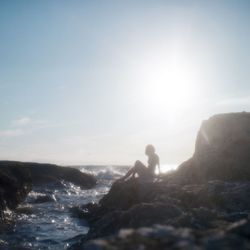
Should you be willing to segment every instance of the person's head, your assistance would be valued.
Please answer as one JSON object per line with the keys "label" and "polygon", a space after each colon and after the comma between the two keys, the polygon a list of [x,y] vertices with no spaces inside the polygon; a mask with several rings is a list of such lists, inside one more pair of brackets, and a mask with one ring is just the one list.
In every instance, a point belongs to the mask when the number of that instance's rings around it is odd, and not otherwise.
{"label": "person's head", "polygon": [[155,153],[155,149],[153,145],[149,144],[150,145],[147,145],[145,149],[145,153],[147,156],[151,155]]}

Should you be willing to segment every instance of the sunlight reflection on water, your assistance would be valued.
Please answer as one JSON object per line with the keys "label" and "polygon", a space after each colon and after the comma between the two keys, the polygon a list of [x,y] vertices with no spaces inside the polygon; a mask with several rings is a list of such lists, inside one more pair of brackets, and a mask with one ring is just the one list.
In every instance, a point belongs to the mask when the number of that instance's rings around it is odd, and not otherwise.
{"label": "sunlight reflection on water", "polygon": [[[178,164],[162,164],[160,167],[161,173],[166,173],[170,171],[176,170],[178,166]],[[158,173],[158,168],[156,171],[157,175]]]}

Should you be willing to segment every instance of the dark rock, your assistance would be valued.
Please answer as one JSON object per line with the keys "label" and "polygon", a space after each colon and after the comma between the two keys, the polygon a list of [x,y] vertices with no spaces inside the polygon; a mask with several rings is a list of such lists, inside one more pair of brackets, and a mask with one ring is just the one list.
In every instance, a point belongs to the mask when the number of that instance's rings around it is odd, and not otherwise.
{"label": "dark rock", "polygon": [[24,200],[31,189],[32,188],[32,184],[31,179],[29,173],[26,169],[20,168],[16,166],[1,166],[0,169],[0,209],[1,217],[0,219],[3,220],[4,218],[4,210],[8,209],[12,210],[18,206],[18,204]]}
{"label": "dark rock", "polygon": [[41,195],[39,196],[35,199],[34,203],[42,203],[51,202],[55,202],[56,200],[56,199],[55,195]]}
{"label": "dark rock", "polygon": [[[31,190],[34,185],[52,184],[56,184],[60,183],[64,181],[70,182],[83,188],[89,188],[93,187],[96,183],[96,179],[92,176],[88,174],[85,174],[78,170],[73,168],[67,167],[60,167],[55,165],[49,164],[27,163],[18,162],[10,161],[0,161],[0,220],[2,221],[5,217],[4,212],[7,208],[11,210],[15,209],[26,197]],[[46,196],[42,196],[37,198],[36,203],[47,202],[55,201],[55,197],[48,195]]]}
{"label": "dark rock", "polygon": [[197,136],[195,150],[193,157],[179,166],[178,170],[173,175],[174,180],[184,184],[198,182],[203,182],[209,180],[244,181],[250,180],[250,153],[250,113],[242,112],[244,113],[233,113],[216,115],[203,122]]}
{"label": "dark rock", "polygon": [[225,215],[223,218],[225,220],[230,222],[234,222],[239,221],[243,219],[248,219],[249,217],[249,213],[243,212],[233,212],[235,213],[230,213]]}
{"label": "dark rock", "polygon": [[7,250],[8,248],[8,243],[0,239],[0,250]]}
{"label": "dark rock", "polygon": [[168,184],[164,182],[148,183],[137,182],[136,180],[130,180],[126,182],[120,182],[114,183],[109,192],[98,204],[88,204],[77,210],[78,217],[86,219],[90,224],[90,229],[85,240],[100,237],[107,236],[115,233],[122,228],[136,228],[144,226],[151,226],[155,224],[159,224],[172,225],[176,227],[190,227],[188,228],[203,230],[216,228],[219,225],[227,225],[230,220],[230,215],[232,221],[232,213],[238,214],[238,218],[243,211],[250,211],[250,205],[247,191],[250,187],[250,182],[232,182],[212,181],[203,184],[189,185],[178,185]]}
{"label": "dark rock", "polygon": [[250,238],[250,222],[247,220],[241,220],[231,225],[227,230],[227,232],[231,233],[235,233],[242,236]]}
{"label": "dark rock", "polygon": [[23,204],[19,205],[15,210],[15,213],[18,214],[23,214],[30,215],[35,213],[36,212],[36,208],[33,208],[35,207],[28,205],[24,205]]}
{"label": "dark rock", "polygon": [[180,216],[181,212],[178,208],[172,205],[153,203],[155,204],[149,203],[142,203],[132,207],[126,211],[117,210],[110,212],[106,214],[94,223],[92,223],[90,230],[87,237],[90,238],[94,238],[106,236],[115,233],[122,228],[131,228],[129,227],[137,228],[141,226],[149,226],[159,222],[166,223],[168,222],[169,218],[175,218]]}
{"label": "dark rock", "polygon": [[131,207],[131,206],[141,202],[145,202],[153,200],[156,196],[158,190],[160,186],[153,184],[155,183],[149,182],[140,182],[136,179],[132,179],[125,182],[115,182],[112,186],[108,194],[103,197],[100,201],[99,204],[103,207],[110,209],[127,209]]}
{"label": "dark rock", "polygon": [[103,213],[101,214],[104,214],[104,212],[102,208],[97,204],[93,203],[89,203],[79,207],[80,206],[70,208],[70,212],[72,217],[76,218],[87,219],[89,221],[91,221],[91,219],[96,219],[94,220],[98,219],[96,218],[99,211]]}
{"label": "dark rock", "polygon": [[[159,249],[179,249],[208,250],[213,249],[218,250],[237,249],[241,250],[245,249],[249,249],[250,243],[250,239],[245,235],[238,234],[237,230],[233,232],[226,230],[215,230],[211,232],[199,233],[199,231],[185,228],[181,228],[177,229],[171,226],[155,225],[150,228],[146,227],[135,229],[122,229],[115,235],[100,239],[90,241],[83,245],[79,243],[71,247],[71,250],[111,250],[146,249],[144,250]],[[235,228],[239,229],[242,225],[234,225]],[[250,223],[245,221],[245,224]]]}
{"label": "dark rock", "polygon": [[62,182],[60,181],[65,181],[70,182],[83,188],[93,188],[96,184],[96,179],[91,175],[83,173],[79,170],[74,168],[68,167],[63,167],[51,164],[28,163],[9,161],[0,161],[0,168],[5,167],[16,167],[16,169],[25,169],[32,181],[33,185],[54,184],[58,184]]}

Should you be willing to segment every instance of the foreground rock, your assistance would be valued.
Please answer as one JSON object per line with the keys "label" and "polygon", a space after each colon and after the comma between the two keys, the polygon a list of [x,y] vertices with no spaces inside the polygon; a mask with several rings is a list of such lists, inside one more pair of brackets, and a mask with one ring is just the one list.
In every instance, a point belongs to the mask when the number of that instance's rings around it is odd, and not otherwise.
{"label": "foreground rock", "polygon": [[[87,235],[71,248],[80,250],[82,246],[89,247],[96,242],[85,245],[89,240],[99,238],[108,237],[98,242],[100,249],[134,249],[141,244],[143,249],[162,249],[166,248],[177,249],[228,249],[226,241],[231,242],[233,247],[237,245],[243,249],[249,246],[249,241],[245,239],[250,231],[248,218],[250,213],[250,202],[249,198],[250,186],[250,113],[245,113],[216,115],[203,123],[197,137],[195,152],[192,158],[183,164],[173,173],[163,176],[154,182],[143,182],[138,179],[133,179],[126,182],[118,182],[114,183],[108,194],[103,197],[98,204],[88,204],[73,212],[90,223],[90,229]],[[164,226],[162,230],[167,230],[169,238],[158,240],[140,234],[141,227],[151,227],[145,231],[158,234],[159,224]],[[230,223],[236,223],[242,219],[245,220],[242,231],[238,225],[234,232],[229,231]],[[119,244],[119,230],[133,228],[128,235]]]}
{"label": "foreground rock", "polygon": [[250,249],[250,222],[247,220],[243,220],[229,226],[223,230],[214,230],[206,233],[191,229],[185,228],[181,228],[177,229],[171,226],[155,225],[150,228],[145,227],[137,229],[121,229],[117,235],[88,242],[85,246],[77,249],[86,250],[92,250],[96,249],[101,250],[115,250],[138,249],[150,250],[153,249],[201,249],[222,249],[226,250],[231,249]]}
{"label": "foreground rock", "polygon": [[83,173],[79,170],[74,168],[68,167],[63,167],[51,164],[28,163],[11,161],[0,161],[0,168],[2,169],[8,167],[15,167],[15,169],[21,169],[26,171],[28,177],[32,180],[32,184],[35,185],[52,184],[56,184],[60,185],[62,181],[70,182],[74,184],[83,188],[93,188],[96,184],[96,179],[91,175]]}
{"label": "foreground rock", "polygon": [[177,228],[182,227],[186,227],[199,230],[211,230],[220,227],[222,228],[232,222],[248,218],[250,211],[250,200],[248,199],[250,190],[250,182],[234,182],[212,181],[203,184],[189,185],[176,185],[163,182],[149,183],[141,183],[136,180],[131,180],[122,184],[118,182],[113,185],[109,193],[100,200],[99,204],[88,204],[78,209],[78,216],[87,220],[90,224],[90,229],[87,235],[82,242],[92,239],[111,235],[116,233],[123,228],[131,228],[148,227],[157,224],[170,225]]}

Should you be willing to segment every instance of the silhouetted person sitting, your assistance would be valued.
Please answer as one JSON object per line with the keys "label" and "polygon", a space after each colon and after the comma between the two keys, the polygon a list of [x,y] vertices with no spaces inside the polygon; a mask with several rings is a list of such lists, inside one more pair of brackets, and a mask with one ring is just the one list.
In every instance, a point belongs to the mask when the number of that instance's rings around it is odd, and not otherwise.
{"label": "silhouetted person sitting", "polygon": [[159,156],[155,153],[155,149],[153,145],[147,145],[145,151],[145,153],[148,157],[148,167],[145,166],[142,162],[137,160],[132,168],[128,171],[126,175],[120,179],[120,181],[124,181],[128,178],[131,177],[135,177],[136,174],[141,178],[145,180],[153,180],[155,173],[156,166],[158,166],[159,172],[160,174],[160,169]]}

